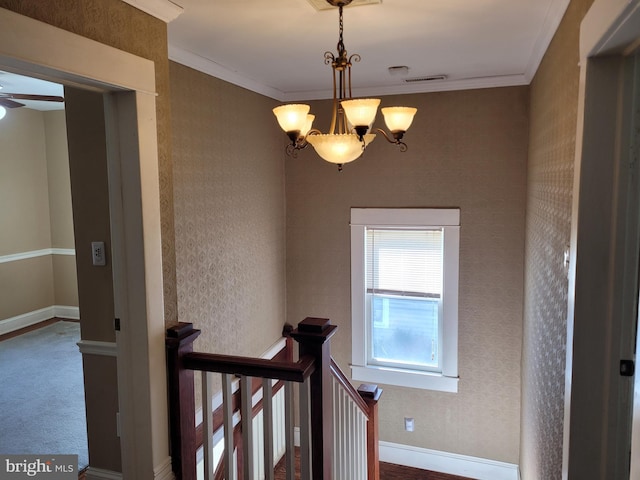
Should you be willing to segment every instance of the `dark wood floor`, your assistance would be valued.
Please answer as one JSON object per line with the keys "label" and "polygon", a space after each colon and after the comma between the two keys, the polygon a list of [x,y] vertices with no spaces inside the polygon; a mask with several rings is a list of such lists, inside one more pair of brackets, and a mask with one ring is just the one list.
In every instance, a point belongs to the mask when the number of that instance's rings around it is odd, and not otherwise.
{"label": "dark wood floor", "polygon": [[381,461],[380,468],[380,480],[471,480],[466,477],[462,477],[435,472],[396,465],[383,463]]}
{"label": "dark wood floor", "polygon": [[[435,472],[397,465],[380,462],[380,480],[474,480],[469,478]],[[286,475],[285,466],[282,460],[275,469],[275,480],[286,480]],[[296,478],[299,478],[299,455],[296,453]],[[349,480],[347,479],[335,479],[338,480]]]}

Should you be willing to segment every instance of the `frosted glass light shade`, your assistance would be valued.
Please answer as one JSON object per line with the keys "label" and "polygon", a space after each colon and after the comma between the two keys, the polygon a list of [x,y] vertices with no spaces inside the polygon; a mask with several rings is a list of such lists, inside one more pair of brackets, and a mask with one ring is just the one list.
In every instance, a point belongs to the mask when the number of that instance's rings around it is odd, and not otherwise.
{"label": "frosted glass light shade", "polygon": [[338,164],[343,164],[351,162],[357,159],[363,153],[363,146],[357,135],[353,134],[324,134],[320,135],[311,135],[306,139],[314,148],[320,157],[331,163]]}
{"label": "frosted glass light shade", "polygon": [[306,117],[306,121],[304,126],[303,127],[300,132],[300,136],[305,137],[310,130],[311,130],[313,122],[315,118],[315,115],[309,114]]}
{"label": "frosted glass light shade", "polygon": [[408,130],[417,111],[417,108],[411,107],[386,107],[381,109],[388,129],[392,132],[396,132],[400,131],[405,132]]}
{"label": "frosted glass light shade", "polygon": [[277,119],[280,126],[285,132],[302,131],[306,124],[310,106],[303,104],[290,104],[288,105],[284,105],[274,108],[273,111]]}
{"label": "frosted glass light shade", "polygon": [[6,114],[6,108],[2,106],[0,106],[0,119],[4,118]]}
{"label": "frosted glass light shade", "polygon": [[380,101],[380,99],[352,99],[342,101],[341,104],[350,123],[355,126],[368,126],[372,124],[375,118]]}

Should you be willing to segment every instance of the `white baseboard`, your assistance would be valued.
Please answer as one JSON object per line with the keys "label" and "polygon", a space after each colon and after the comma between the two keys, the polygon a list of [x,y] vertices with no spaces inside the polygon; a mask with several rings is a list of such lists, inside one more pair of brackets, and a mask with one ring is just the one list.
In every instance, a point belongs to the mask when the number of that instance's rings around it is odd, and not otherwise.
{"label": "white baseboard", "polygon": [[12,332],[41,322],[53,318],[57,316],[72,319],[79,319],[79,307],[53,305],[49,307],[30,312],[6,319],[0,321],[0,335]]}
{"label": "white baseboard", "polygon": [[473,478],[479,480],[519,480],[519,469],[517,465],[480,458],[438,451],[381,441],[380,445],[380,461],[449,474]]}
{"label": "white baseboard", "polygon": [[79,320],[80,318],[79,307],[73,306],[69,306],[55,305],[53,306],[54,312],[54,316],[61,318],[75,320]]}
{"label": "white baseboard", "polygon": [[171,457],[167,457],[162,463],[154,468],[154,480],[175,480],[175,476],[172,469]]}
{"label": "white baseboard", "polygon": [[88,467],[86,471],[86,480],[122,480],[123,478],[122,473],[92,467]]}

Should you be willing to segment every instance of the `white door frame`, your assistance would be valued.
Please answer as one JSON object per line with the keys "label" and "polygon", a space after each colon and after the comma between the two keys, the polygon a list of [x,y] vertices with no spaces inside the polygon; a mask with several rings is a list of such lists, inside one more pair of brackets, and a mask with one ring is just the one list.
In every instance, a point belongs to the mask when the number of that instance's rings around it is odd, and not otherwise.
{"label": "white door frame", "polygon": [[630,410],[632,379],[619,375],[620,359],[633,359],[633,328],[637,303],[637,261],[638,201],[629,188],[631,171],[637,172],[637,164],[632,162],[626,140],[630,134],[624,96],[629,90],[629,53],[637,48],[640,35],[640,0],[596,0],[583,20],[580,38],[580,75],[571,236],[571,252],[569,276],[563,465],[563,479],[625,480],[629,478]]}
{"label": "white door frame", "polygon": [[131,479],[172,478],[169,450],[164,336],[165,332],[163,306],[161,234],[155,96],[155,75],[153,62],[4,9],[0,9],[0,68],[65,84],[112,93],[107,104],[107,123],[111,128],[108,136],[114,277],[117,315],[121,318],[122,329],[117,336],[118,379],[123,477]]}

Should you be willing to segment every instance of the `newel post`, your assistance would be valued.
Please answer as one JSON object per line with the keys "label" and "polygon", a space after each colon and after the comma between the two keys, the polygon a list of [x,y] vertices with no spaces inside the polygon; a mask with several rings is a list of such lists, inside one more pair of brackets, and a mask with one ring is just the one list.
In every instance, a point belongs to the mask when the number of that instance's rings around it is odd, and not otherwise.
{"label": "newel post", "polygon": [[185,354],[193,352],[193,342],[201,334],[200,330],[194,329],[192,323],[180,323],[167,329],[166,338],[170,428],[170,443],[172,462],[172,468],[177,480],[190,480],[196,478],[196,436],[195,415],[194,372],[184,368],[182,359]]}
{"label": "newel post", "polygon": [[358,392],[369,408],[369,418],[367,424],[367,464],[368,480],[380,480],[379,457],[379,431],[378,408],[378,402],[383,391],[377,385],[367,384],[363,384],[358,388]]}
{"label": "newel post", "polygon": [[291,332],[291,336],[299,343],[299,356],[310,355],[315,358],[315,369],[310,378],[310,390],[312,465],[313,480],[331,480],[332,470],[333,444],[333,410],[332,379],[330,370],[331,356],[329,338],[335,333],[337,326],[331,325],[329,319],[307,318],[298,324],[298,328]]}

